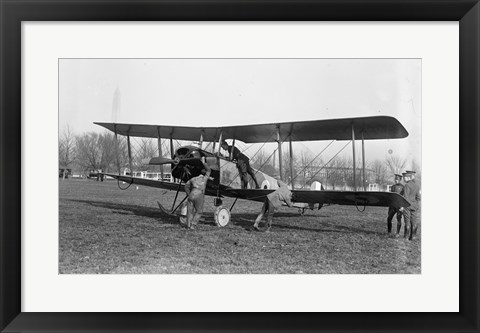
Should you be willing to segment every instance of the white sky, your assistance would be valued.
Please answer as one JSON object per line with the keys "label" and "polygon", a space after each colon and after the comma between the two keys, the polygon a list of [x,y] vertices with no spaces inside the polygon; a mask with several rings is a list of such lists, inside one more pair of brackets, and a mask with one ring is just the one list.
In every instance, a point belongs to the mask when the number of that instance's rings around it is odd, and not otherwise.
{"label": "white sky", "polygon": [[[396,155],[421,162],[421,59],[60,59],[59,64],[59,128],[61,134],[67,123],[75,134],[104,130],[92,123],[96,121],[144,124],[190,126],[223,126],[352,117],[386,115],[396,117],[409,132],[409,137],[401,139],[366,141],[366,160],[384,158],[390,149]],[[294,143],[294,150],[308,149],[317,154],[329,142]],[[327,150],[324,159],[334,155],[345,143],[337,142]],[[116,88],[120,93],[118,109],[114,110],[114,95]],[[350,156],[352,150],[349,146],[344,152]],[[361,150],[361,144],[357,142],[357,155]]]}

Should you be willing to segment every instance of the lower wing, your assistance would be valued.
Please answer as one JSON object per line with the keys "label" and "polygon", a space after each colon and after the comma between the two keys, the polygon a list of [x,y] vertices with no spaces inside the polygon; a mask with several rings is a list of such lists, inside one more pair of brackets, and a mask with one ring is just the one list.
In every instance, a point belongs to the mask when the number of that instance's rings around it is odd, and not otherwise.
{"label": "lower wing", "polygon": [[[163,181],[145,178],[126,176],[122,175],[105,173],[104,175],[111,177],[120,181],[122,181],[128,184],[143,185],[143,186],[159,188],[169,190],[175,191],[186,192],[184,187],[185,183],[178,183],[167,181]],[[217,193],[216,190],[208,187],[205,191],[205,195],[216,196]]]}
{"label": "lower wing", "polygon": [[297,202],[311,203],[332,204],[344,205],[367,206],[393,207],[395,208],[406,207],[410,206],[407,200],[399,194],[390,192],[377,192],[355,191],[319,191],[297,190],[293,190],[293,199]]}
{"label": "lower wing", "polygon": [[[362,206],[369,206],[392,207],[397,208],[410,206],[406,199],[397,193],[387,192],[375,192],[353,191],[325,191],[303,190],[292,190],[293,196],[292,200],[296,203],[315,204],[315,203],[324,204],[330,204]],[[226,189],[221,191],[222,195],[230,197],[237,197],[243,199],[257,201],[263,201],[266,195],[267,195],[275,190],[251,189]]]}
{"label": "lower wing", "polygon": [[104,175],[114,178],[120,181],[122,181],[128,184],[133,184],[159,188],[170,190],[177,190],[179,185],[178,183],[169,182],[137,177],[125,176],[122,175],[105,173]]}
{"label": "lower wing", "polygon": [[[303,190],[292,190],[293,196],[293,201],[297,203],[314,204],[332,204],[345,205],[368,206],[393,207],[397,209],[401,207],[409,207],[410,205],[405,198],[396,193],[390,192],[374,192],[352,191],[325,191]],[[264,201],[266,196],[274,191],[273,189],[241,189],[221,188],[217,193],[215,189],[207,188],[206,194],[215,196],[217,195],[255,201]],[[176,191],[179,187],[179,183],[168,182],[164,181],[105,173],[106,175],[129,184],[133,184],[159,188]],[[185,191],[182,185],[179,191]]]}

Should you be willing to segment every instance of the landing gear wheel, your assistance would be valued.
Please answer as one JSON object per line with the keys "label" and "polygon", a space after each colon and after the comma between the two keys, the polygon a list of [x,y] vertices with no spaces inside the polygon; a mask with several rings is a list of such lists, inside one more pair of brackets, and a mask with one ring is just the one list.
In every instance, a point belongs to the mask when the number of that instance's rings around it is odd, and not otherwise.
{"label": "landing gear wheel", "polygon": [[214,219],[217,226],[222,227],[224,227],[229,223],[230,219],[230,210],[224,207],[220,206],[216,209],[214,216]]}

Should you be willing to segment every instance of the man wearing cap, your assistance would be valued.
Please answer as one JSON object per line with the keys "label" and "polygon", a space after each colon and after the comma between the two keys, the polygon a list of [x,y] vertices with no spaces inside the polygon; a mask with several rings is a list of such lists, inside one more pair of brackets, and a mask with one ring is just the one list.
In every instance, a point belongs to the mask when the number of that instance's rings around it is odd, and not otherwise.
{"label": "man wearing cap", "polygon": [[223,149],[228,151],[229,155],[232,159],[237,161],[237,168],[241,177],[242,189],[247,189],[248,180],[247,173],[251,176],[255,183],[256,189],[260,188],[258,183],[254,172],[250,165],[248,157],[242,153],[241,153],[239,149],[233,146],[229,146],[226,141],[223,141],[221,145]]}
{"label": "man wearing cap", "polygon": [[[392,233],[391,232],[392,226],[392,220],[395,214],[396,214],[397,220],[397,225],[396,236],[398,236],[400,232],[401,226],[402,212],[398,209],[393,207],[389,207],[388,212],[387,222],[387,226],[388,234]],[[403,175],[397,174],[394,175],[395,179],[395,184],[391,186],[390,191],[396,193],[397,193],[403,196],[404,194],[404,185],[401,184],[402,176]]]}
{"label": "man wearing cap", "polygon": [[404,215],[405,227],[404,237],[406,238],[408,236],[409,240],[413,240],[414,236],[416,235],[417,229],[417,212],[419,207],[420,195],[420,187],[418,183],[414,181],[415,175],[415,171],[406,171],[404,176],[406,183],[404,187],[404,196],[410,205],[409,207],[405,207],[401,209]]}
{"label": "man wearing cap", "polygon": [[200,175],[192,178],[185,183],[185,191],[188,197],[187,204],[187,228],[192,230],[196,226],[200,219],[203,212],[205,192],[205,189],[210,176],[211,171],[210,167],[206,161],[205,157],[203,157],[202,160],[204,167],[202,170]]}
{"label": "man wearing cap", "polygon": [[277,181],[279,188],[274,191],[266,196],[262,209],[255,221],[253,228],[258,231],[260,231],[259,224],[265,214],[267,217],[267,227],[266,231],[268,232],[272,226],[273,216],[275,209],[280,207],[284,203],[291,207],[293,206],[292,199],[292,192],[289,190],[287,185],[279,180]]}

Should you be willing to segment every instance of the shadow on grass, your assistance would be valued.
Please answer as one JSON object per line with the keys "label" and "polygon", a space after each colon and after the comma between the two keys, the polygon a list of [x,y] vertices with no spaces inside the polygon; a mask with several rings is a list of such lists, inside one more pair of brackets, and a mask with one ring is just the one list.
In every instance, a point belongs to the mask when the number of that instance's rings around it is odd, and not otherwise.
{"label": "shadow on grass", "polygon": [[[297,214],[280,213],[274,215],[273,219],[272,230],[279,229],[302,231],[325,233],[325,232],[334,233],[362,233],[372,235],[378,235],[379,233],[374,231],[342,225],[329,223],[320,221],[314,221],[318,223],[320,228],[311,228],[295,225],[288,225],[275,223],[276,219],[281,218],[291,218],[302,219],[308,217],[302,217]],[[253,227],[254,222],[258,215],[256,214],[238,214],[233,217],[236,226],[240,226],[247,230],[251,231]],[[266,221],[264,217],[259,227],[264,228]],[[321,219],[329,216],[313,216]],[[312,216],[308,216],[309,219],[311,223]],[[301,219],[298,223],[302,223]]]}
{"label": "shadow on grass", "polygon": [[[325,215],[308,216],[302,217],[295,213],[289,213],[279,212],[274,215],[272,231],[276,229],[303,231],[325,233],[325,232],[334,233],[361,233],[373,235],[380,233],[374,231],[342,225],[325,222],[321,221],[322,218],[328,218],[331,216]],[[134,205],[113,203],[103,201],[67,199],[67,201],[77,202],[87,204],[96,207],[111,209],[116,214],[124,215],[132,213],[137,216],[161,219],[163,223],[179,225],[178,218],[164,213],[160,209]],[[235,214],[231,216],[235,225],[243,228],[246,230],[251,231],[255,220],[258,214]],[[298,223],[302,223],[301,219],[307,219],[311,222],[312,218],[319,218],[318,224],[320,228],[312,228],[295,225],[279,224],[274,222],[280,218],[293,219],[301,220]],[[215,225],[213,215],[208,213],[204,213],[201,220],[201,224],[211,225]],[[265,225],[265,217],[260,225],[263,228]]]}
{"label": "shadow on grass", "polygon": [[153,218],[161,218],[162,222],[170,224],[179,224],[177,217],[173,216],[163,213],[160,209],[156,208],[152,208],[141,206],[124,204],[120,204],[109,202],[89,200],[84,200],[66,199],[69,201],[87,204],[96,207],[112,209],[114,214],[126,215],[132,213],[137,216]]}

